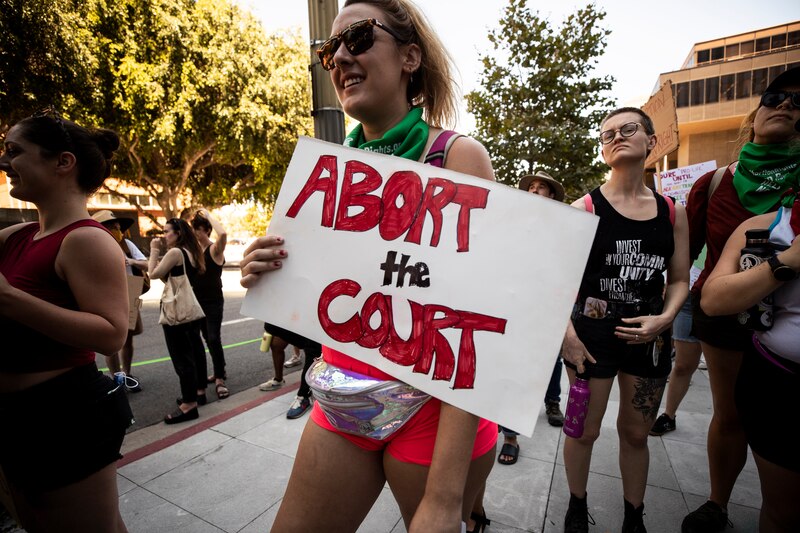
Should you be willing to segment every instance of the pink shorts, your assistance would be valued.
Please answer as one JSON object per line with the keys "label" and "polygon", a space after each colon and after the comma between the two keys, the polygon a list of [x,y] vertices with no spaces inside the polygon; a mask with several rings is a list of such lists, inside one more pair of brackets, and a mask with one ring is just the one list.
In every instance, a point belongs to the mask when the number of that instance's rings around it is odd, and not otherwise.
{"label": "pink shorts", "polygon": [[[338,434],[359,447],[368,451],[386,450],[396,459],[402,462],[430,466],[438,428],[441,401],[432,397],[418,412],[399,429],[385,439],[379,440],[343,432],[335,428],[328,420],[318,404],[314,404],[310,418],[320,427]],[[473,460],[485,454],[496,446],[498,435],[498,425],[485,419],[480,419],[472,454]],[[325,360],[342,367],[343,354],[323,347]],[[353,369],[364,374],[363,368]]]}

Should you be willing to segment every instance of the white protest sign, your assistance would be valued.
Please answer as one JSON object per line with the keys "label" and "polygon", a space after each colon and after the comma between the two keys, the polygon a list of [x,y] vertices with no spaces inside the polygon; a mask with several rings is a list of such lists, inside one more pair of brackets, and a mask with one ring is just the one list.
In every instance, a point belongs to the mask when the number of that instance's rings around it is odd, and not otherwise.
{"label": "white protest sign", "polygon": [[662,195],[670,196],[683,205],[685,205],[690,191],[695,181],[708,172],[713,171],[717,168],[716,160],[705,162],[665,171],[655,174],[659,190]]}
{"label": "white protest sign", "polygon": [[288,256],[282,269],[268,274],[245,297],[241,313],[284,327],[367,363],[446,402],[531,436],[576,295],[597,225],[597,218],[581,210],[500,184],[392,156],[386,156],[301,137],[294,153],[275,206],[269,233],[284,237]]}

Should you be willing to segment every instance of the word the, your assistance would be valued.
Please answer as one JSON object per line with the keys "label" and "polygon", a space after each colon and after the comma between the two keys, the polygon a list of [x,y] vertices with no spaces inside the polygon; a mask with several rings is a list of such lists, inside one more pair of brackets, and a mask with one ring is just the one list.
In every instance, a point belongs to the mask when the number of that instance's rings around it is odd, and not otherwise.
{"label": "word the", "polygon": [[390,250],[387,254],[386,261],[380,265],[380,269],[384,271],[383,286],[391,285],[394,273],[398,272],[397,283],[396,287],[403,287],[406,275],[409,275],[409,286],[430,287],[429,270],[425,263],[419,262],[412,266],[407,266],[410,256],[401,253],[401,260],[399,264],[395,262],[396,258],[397,252]]}

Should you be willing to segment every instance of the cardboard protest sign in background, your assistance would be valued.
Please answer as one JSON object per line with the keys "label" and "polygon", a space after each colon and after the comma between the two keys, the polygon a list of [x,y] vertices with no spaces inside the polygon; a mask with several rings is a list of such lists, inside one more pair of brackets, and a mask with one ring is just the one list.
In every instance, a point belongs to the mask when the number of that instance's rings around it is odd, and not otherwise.
{"label": "cardboard protest sign in background", "polygon": [[282,269],[266,275],[246,296],[241,313],[276,324],[366,362],[442,400],[531,436],[563,337],[597,225],[596,217],[563,204],[489,181],[398,158],[300,138],[275,206],[269,233],[284,237],[288,256]]}
{"label": "cardboard protest sign in background", "polygon": [[716,160],[705,162],[687,166],[664,171],[654,174],[659,192],[664,195],[670,196],[683,205],[685,205],[690,191],[695,182],[703,175],[717,168]]}

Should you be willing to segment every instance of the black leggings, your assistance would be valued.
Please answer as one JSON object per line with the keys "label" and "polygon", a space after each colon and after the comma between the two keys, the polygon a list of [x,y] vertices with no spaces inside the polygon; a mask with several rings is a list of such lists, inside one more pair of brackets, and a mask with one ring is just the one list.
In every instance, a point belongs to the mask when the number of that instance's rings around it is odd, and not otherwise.
{"label": "black leggings", "polygon": [[182,399],[184,403],[189,403],[197,400],[197,390],[204,390],[207,386],[207,366],[205,354],[201,338],[201,322],[205,319],[201,319],[189,323],[172,326],[162,325],[169,354],[176,372],[179,378]]}
{"label": "black leggings", "polygon": [[225,361],[223,348],[221,340],[221,325],[223,317],[224,301],[216,302],[199,302],[206,316],[205,320],[201,320],[201,332],[210,353],[213,365],[213,373],[216,378],[226,379]]}

